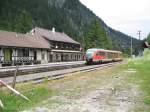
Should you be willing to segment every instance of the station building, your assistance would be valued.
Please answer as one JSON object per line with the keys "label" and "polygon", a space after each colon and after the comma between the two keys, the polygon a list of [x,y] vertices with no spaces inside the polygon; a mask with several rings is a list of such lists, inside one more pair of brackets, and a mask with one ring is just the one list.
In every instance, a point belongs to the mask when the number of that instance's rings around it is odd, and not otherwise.
{"label": "station building", "polygon": [[75,61],[82,60],[82,57],[83,53],[81,51],[81,47],[80,43],[77,42],[64,33],[56,32],[54,28],[53,27],[52,31],[40,28],[36,28],[31,31],[33,31],[35,35],[45,38],[49,43],[50,47],[50,51],[48,55],[48,58],[49,62],[56,62],[71,61]]}
{"label": "station building", "polygon": [[146,40],[143,44],[143,48],[150,48],[150,46],[148,42]]}
{"label": "station building", "polygon": [[56,62],[60,62],[75,61],[79,61],[83,60],[83,54],[81,51],[81,45],[70,37],[64,33],[57,32],[56,33],[54,27],[52,31],[50,30],[45,29],[36,27],[37,28],[32,29],[31,32],[24,34],[13,32],[4,31],[0,31],[0,65],[3,66],[16,65],[38,64]]}

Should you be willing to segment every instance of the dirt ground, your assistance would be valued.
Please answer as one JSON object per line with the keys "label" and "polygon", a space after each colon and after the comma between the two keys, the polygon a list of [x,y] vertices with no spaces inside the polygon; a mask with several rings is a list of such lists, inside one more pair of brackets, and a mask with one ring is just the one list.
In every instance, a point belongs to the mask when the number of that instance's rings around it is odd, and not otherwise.
{"label": "dirt ground", "polygon": [[143,94],[139,89],[138,85],[132,84],[134,83],[129,83],[128,78],[131,75],[135,75],[133,74],[137,71],[133,69],[123,70],[125,69],[120,69],[119,66],[115,66],[117,67],[106,68],[103,70],[99,70],[86,73],[80,73],[74,74],[71,76],[55,81],[48,83],[51,88],[57,91],[57,93],[53,96],[45,101],[40,102],[40,104],[28,110],[24,111],[25,112],[141,112],[146,107],[143,103],[142,98],[142,94]]}

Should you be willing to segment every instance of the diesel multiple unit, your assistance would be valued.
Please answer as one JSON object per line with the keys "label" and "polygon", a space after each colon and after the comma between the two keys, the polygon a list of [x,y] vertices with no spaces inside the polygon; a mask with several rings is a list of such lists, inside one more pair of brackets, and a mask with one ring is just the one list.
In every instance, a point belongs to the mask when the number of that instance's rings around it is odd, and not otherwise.
{"label": "diesel multiple unit", "polygon": [[122,59],[122,52],[118,51],[107,50],[103,49],[91,48],[93,49],[88,49],[85,56],[87,64],[97,63],[101,63],[115,61],[121,61]]}

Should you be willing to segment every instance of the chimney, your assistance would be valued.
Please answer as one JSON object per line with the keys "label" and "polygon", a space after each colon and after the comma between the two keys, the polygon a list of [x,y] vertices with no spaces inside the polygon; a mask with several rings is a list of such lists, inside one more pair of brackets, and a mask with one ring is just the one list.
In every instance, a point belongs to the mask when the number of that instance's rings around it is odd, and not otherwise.
{"label": "chimney", "polygon": [[18,37],[18,33],[16,33],[16,37]]}
{"label": "chimney", "polygon": [[34,35],[35,33],[35,28],[31,30],[31,34]]}
{"label": "chimney", "polygon": [[54,34],[55,32],[55,28],[53,26],[52,31]]}

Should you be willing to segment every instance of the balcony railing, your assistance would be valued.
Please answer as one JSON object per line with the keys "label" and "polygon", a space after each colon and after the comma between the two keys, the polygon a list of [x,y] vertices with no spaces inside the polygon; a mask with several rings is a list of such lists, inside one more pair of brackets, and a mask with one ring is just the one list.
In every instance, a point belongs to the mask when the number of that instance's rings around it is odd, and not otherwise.
{"label": "balcony railing", "polygon": [[34,57],[32,56],[27,57],[17,56],[12,56],[10,60],[9,59],[5,59],[5,57],[4,56],[0,56],[0,61],[1,63],[6,62],[14,62],[12,61],[19,62],[25,62],[34,61]]}
{"label": "balcony railing", "polygon": [[27,61],[34,61],[34,57],[32,56],[27,57],[17,56],[13,56],[12,59],[14,61],[26,62]]}

